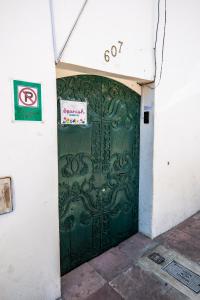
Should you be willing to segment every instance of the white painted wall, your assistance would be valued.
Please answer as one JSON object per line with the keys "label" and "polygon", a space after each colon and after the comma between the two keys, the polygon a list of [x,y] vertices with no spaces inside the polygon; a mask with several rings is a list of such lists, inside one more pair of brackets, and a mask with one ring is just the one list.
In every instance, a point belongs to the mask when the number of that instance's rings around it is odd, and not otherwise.
{"label": "white painted wall", "polygon": [[153,237],[165,231],[179,223],[200,209],[200,121],[199,117],[200,107],[200,92],[199,85],[200,63],[200,20],[199,16],[200,6],[199,0],[184,1],[178,0],[167,0],[167,18],[166,37],[164,57],[163,74],[161,82],[155,92],[155,113],[154,136],[154,160],[153,211],[152,234]]}
{"label": "white painted wall", "polygon": [[[61,62],[68,63],[108,72],[150,80],[153,79],[154,70],[153,49],[153,44],[155,32],[153,24],[154,16],[154,8],[155,2],[152,0],[96,0],[92,0],[87,3],[83,12],[73,32],[61,59]],[[57,57],[67,38],[77,16],[85,0],[52,0],[55,31],[55,51]],[[110,49],[112,45],[117,44],[118,41],[123,41],[123,45],[120,54],[115,57],[110,59],[110,62],[105,62],[104,57],[104,53],[106,49]]]}
{"label": "white painted wall", "polygon": [[[0,2],[0,117],[0,138],[1,142],[0,153],[0,176],[11,176],[13,181],[14,203],[14,212],[0,216],[0,300],[54,300],[60,296],[59,242],[58,217],[57,172],[57,130],[55,70],[51,30],[49,5],[48,0],[38,1],[25,0],[17,1],[8,0]],[[12,122],[12,97],[11,78],[42,83],[42,96],[44,123],[32,122]]]}
{"label": "white painted wall", "polygon": [[[14,202],[14,209],[12,213],[0,216],[0,237],[1,241],[0,254],[0,300],[20,299],[41,300],[53,300],[60,296],[59,243],[58,220],[57,151],[56,98],[55,71],[48,0],[38,1],[25,0],[17,1],[7,0],[0,2],[0,66],[0,126],[1,151],[0,162],[0,176],[11,176],[13,180]],[[199,113],[200,107],[198,81],[200,66],[199,16],[200,4],[198,0],[185,1],[177,0],[167,0],[167,26],[163,74],[160,85],[153,91],[145,87],[142,92],[140,179],[140,230],[150,236],[154,237],[172,227],[200,209],[200,150],[200,130]],[[142,0],[119,0],[101,1],[93,0],[88,3],[62,57],[62,63],[78,65],[103,72],[107,75],[118,74],[141,79],[153,80],[154,70],[153,51],[156,20],[156,1]],[[11,78],[42,83],[42,91],[44,123],[24,122],[12,122],[12,97]],[[55,50],[59,52],[68,34],[83,1],[61,0],[53,0],[56,41]],[[121,38],[124,42],[122,53],[108,63],[104,62],[103,55],[105,50]],[[144,106],[152,106],[150,121],[150,125],[143,124],[143,117]],[[159,33],[159,58],[162,35],[162,29]],[[161,29],[163,19],[161,15]]]}
{"label": "white painted wall", "polygon": [[[141,100],[141,107],[140,130],[140,159],[139,182],[139,231],[152,238],[152,223],[153,201],[153,150],[154,128],[154,91],[144,86],[142,89]],[[149,124],[144,124],[144,111],[149,111]]]}

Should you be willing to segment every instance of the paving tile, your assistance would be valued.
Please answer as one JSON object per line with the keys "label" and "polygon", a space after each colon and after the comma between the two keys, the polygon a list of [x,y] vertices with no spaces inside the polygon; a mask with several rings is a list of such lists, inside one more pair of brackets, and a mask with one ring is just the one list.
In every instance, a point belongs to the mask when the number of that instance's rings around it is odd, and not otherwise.
{"label": "paving tile", "polygon": [[194,237],[183,231],[177,229],[173,229],[162,235],[155,240],[157,240],[161,242],[164,246],[174,249],[183,255],[198,263],[200,263],[200,240]]}
{"label": "paving tile", "polygon": [[106,282],[88,263],[85,263],[62,277],[61,280],[62,299],[65,300],[79,300],[86,299],[87,297],[95,292],[103,286]]}
{"label": "paving tile", "polygon": [[87,300],[123,300],[123,298],[113,289],[107,284],[105,285],[96,292],[87,298]]}
{"label": "paving tile", "polygon": [[135,289],[135,284],[134,280],[131,279],[127,274],[123,273],[122,273],[119,275],[109,283],[112,288],[124,298],[122,299],[128,299],[133,293]]}
{"label": "paving tile", "polygon": [[123,253],[116,247],[106,252],[90,261],[89,264],[105,279],[109,281],[111,280],[118,275],[118,274],[132,265],[132,260]]}
{"label": "paving tile", "polygon": [[155,279],[153,277],[137,267],[134,266],[134,267],[125,272],[124,272],[117,277],[112,281],[110,283],[111,286],[125,299],[149,300],[152,299],[162,300],[165,299],[164,296],[168,288],[168,287],[163,284],[160,284],[160,281]]}
{"label": "paving tile", "polygon": [[189,298],[185,295],[179,291],[172,287],[169,291],[167,291],[165,295],[166,299],[167,300],[167,299],[172,300],[190,300],[190,298]]}
{"label": "paving tile", "polygon": [[198,219],[200,220],[200,211],[198,212],[194,215],[193,214],[193,218]]}
{"label": "paving tile", "polygon": [[200,240],[200,214],[197,214],[183,222],[175,228],[186,233],[190,235],[199,240]]}
{"label": "paving tile", "polygon": [[170,286],[162,280],[157,277],[152,273],[146,272],[138,267],[134,266],[121,274],[112,281],[111,280],[110,284],[124,299],[131,300],[180,300],[184,300],[189,299],[178,291]]}
{"label": "paving tile", "polygon": [[119,250],[126,254],[129,257],[135,262],[139,259],[138,258],[142,256],[147,250],[156,246],[156,243],[154,242],[149,238],[139,233],[137,234],[123,242],[118,246]]}

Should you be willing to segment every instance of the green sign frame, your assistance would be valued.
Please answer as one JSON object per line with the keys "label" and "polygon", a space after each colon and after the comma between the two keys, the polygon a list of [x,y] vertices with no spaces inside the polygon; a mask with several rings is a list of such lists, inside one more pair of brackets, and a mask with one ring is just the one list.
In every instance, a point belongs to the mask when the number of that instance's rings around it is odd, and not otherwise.
{"label": "green sign frame", "polygon": [[42,121],[42,104],[41,89],[41,85],[40,83],[36,83],[17,80],[13,80],[14,98],[14,117],[16,121]]}

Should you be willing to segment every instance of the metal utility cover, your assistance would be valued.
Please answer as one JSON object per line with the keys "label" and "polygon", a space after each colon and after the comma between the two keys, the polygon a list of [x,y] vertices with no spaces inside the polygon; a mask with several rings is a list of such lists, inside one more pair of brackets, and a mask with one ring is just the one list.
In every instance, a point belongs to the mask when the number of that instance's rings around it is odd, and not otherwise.
{"label": "metal utility cover", "polygon": [[147,257],[156,263],[158,264],[162,264],[165,260],[165,258],[158,253],[156,252],[154,252],[152,253]]}
{"label": "metal utility cover", "polygon": [[186,286],[196,293],[199,293],[200,291],[200,276],[177,262],[173,260],[173,261],[163,268],[164,272],[165,271]]}

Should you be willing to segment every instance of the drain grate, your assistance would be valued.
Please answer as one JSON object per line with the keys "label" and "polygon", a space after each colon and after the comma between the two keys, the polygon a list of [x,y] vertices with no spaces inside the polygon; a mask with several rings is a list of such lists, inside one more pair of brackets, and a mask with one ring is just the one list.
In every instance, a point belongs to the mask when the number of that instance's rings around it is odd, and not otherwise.
{"label": "drain grate", "polygon": [[171,262],[166,266],[162,268],[165,271],[170,275],[172,276],[180,282],[196,293],[198,294],[200,291],[200,276],[182,265],[177,262],[173,260],[172,262]]}

